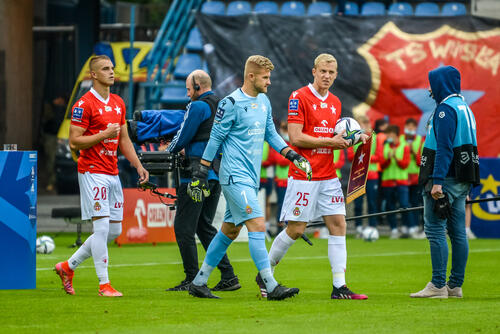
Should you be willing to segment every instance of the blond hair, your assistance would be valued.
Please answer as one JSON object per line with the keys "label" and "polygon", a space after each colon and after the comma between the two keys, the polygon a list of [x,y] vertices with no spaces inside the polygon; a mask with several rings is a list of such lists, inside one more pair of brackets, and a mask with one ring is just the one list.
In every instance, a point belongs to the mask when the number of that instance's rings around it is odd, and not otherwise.
{"label": "blond hair", "polygon": [[249,73],[256,73],[264,69],[265,70],[271,71],[274,69],[274,65],[272,64],[271,60],[263,56],[259,55],[251,55],[247,60],[245,66],[244,74],[245,78]]}
{"label": "blond hair", "polygon": [[107,60],[111,61],[111,59],[106,55],[99,55],[92,57],[89,62],[89,69],[90,71],[94,71],[95,69],[95,63],[96,63],[101,60]]}
{"label": "blond hair", "polygon": [[336,65],[337,63],[336,59],[333,55],[325,53],[322,53],[315,58],[314,64],[314,68],[317,68],[318,64],[322,62],[332,63],[333,61]]}

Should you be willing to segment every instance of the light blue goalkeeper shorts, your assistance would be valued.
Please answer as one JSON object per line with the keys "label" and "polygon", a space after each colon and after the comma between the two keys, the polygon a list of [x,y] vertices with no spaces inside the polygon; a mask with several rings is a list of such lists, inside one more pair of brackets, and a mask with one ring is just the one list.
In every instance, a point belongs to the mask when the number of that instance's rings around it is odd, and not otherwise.
{"label": "light blue goalkeeper shorts", "polygon": [[232,223],[236,225],[241,224],[250,219],[261,217],[265,217],[260,207],[257,196],[258,192],[258,188],[239,183],[232,183],[227,185],[221,185],[226,202],[226,209],[224,217],[224,222]]}

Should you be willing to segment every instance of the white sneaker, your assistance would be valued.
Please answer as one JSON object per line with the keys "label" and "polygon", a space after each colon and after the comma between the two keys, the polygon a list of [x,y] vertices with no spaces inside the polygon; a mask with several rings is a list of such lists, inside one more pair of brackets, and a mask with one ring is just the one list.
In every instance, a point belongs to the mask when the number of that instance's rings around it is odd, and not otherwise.
{"label": "white sneaker", "polygon": [[462,288],[460,287],[456,287],[452,289],[447,284],[446,286],[448,294],[449,297],[458,298],[463,298]]}
{"label": "white sneaker", "polygon": [[359,226],[357,226],[356,229],[356,239],[361,239],[362,237],[363,230],[363,226],[361,225]]}
{"label": "white sneaker", "polygon": [[467,228],[466,231],[466,236],[468,240],[472,240],[477,239],[477,238],[473,232],[472,232],[470,228]]}
{"label": "white sneaker", "polygon": [[403,225],[402,227],[401,225],[401,234],[403,235],[407,235],[409,234],[409,230],[407,226]]}
{"label": "white sneaker", "polygon": [[424,231],[418,232],[418,231],[412,234],[410,234],[410,238],[415,239],[426,239],[426,235]]}
{"label": "white sneaker", "polygon": [[400,238],[400,234],[398,230],[396,229],[392,229],[391,232],[390,239],[398,239]]}
{"label": "white sneaker", "polygon": [[447,286],[441,287],[443,288],[438,288],[431,282],[429,282],[424,289],[418,292],[410,294],[411,299],[412,298],[441,298],[445,299],[448,298],[448,293]]}

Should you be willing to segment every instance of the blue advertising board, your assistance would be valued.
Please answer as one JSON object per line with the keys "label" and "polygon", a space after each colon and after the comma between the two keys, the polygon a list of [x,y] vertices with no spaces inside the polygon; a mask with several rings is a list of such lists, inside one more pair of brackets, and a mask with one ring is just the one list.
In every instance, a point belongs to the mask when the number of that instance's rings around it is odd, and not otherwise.
{"label": "blue advertising board", "polygon": [[37,152],[31,151],[0,151],[0,283],[0,289],[36,289],[36,249],[37,185]]}
{"label": "blue advertising board", "polygon": [[[471,229],[478,237],[485,238],[500,238],[500,201],[490,201],[488,202],[476,203],[472,204],[472,214]],[[472,189],[471,196],[472,199],[487,198],[497,197],[499,195],[500,183],[500,158],[480,158],[480,185]]]}

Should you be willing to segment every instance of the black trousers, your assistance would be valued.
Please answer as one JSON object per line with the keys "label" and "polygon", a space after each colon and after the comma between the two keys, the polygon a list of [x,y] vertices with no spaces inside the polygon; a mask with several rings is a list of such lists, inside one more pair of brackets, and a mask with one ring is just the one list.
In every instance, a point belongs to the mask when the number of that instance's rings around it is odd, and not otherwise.
{"label": "black trousers", "polygon": [[[211,195],[202,202],[195,202],[187,195],[187,184],[181,184],[177,193],[178,198],[177,209],[174,224],[175,235],[182,259],[187,280],[193,280],[199,270],[197,248],[195,238],[195,233],[206,251],[218,230],[212,225],[219,199],[221,190],[220,184],[216,181],[209,181]],[[226,253],[218,265],[222,279],[229,279],[234,277],[234,272]]]}

